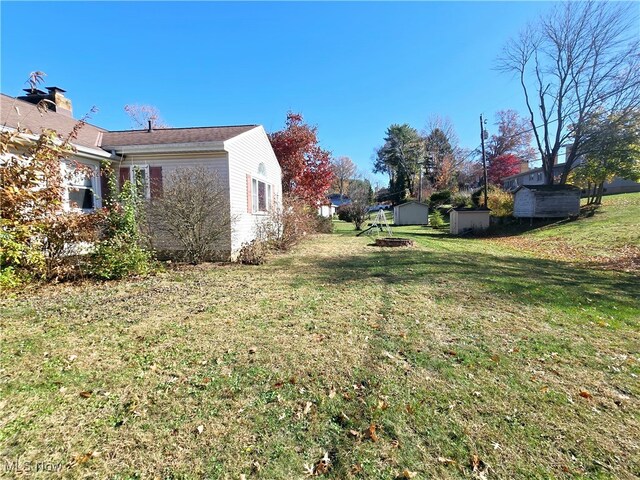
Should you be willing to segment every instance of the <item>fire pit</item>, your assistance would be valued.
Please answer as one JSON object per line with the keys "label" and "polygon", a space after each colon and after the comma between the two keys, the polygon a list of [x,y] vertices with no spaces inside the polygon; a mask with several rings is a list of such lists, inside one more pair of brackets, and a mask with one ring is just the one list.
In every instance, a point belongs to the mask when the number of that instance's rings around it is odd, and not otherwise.
{"label": "fire pit", "polygon": [[376,246],[389,247],[395,247],[412,246],[415,244],[413,240],[405,238],[394,238],[388,237],[386,238],[378,238],[374,241]]}

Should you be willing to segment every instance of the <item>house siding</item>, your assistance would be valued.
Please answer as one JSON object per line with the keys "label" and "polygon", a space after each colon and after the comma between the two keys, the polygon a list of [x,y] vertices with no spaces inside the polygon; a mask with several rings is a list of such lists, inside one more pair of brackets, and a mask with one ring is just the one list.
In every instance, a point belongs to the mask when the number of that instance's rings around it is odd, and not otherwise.
{"label": "house siding", "polygon": [[[180,169],[202,167],[217,175],[224,189],[229,191],[229,169],[228,154],[224,152],[210,152],[201,154],[128,154],[123,161],[114,161],[114,168],[118,169],[124,167],[130,168],[134,165],[147,165],[151,167],[162,167],[162,182],[165,189],[172,173]],[[152,239],[154,247],[161,251],[169,251],[181,249],[180,244],[174,239],[166,235],[160,235],[155,232]],[[229,228],[218,242],[216,259],[228,261],[231,257],[231,231]]]}
{"label": "house siding", "polygon": [[[225,142],[225,148],[229,153],[229,176],[231,207],[231,213],[234,219],[234,226],[231,241],[232,258],[236,256],[242,245],[251,241],[256,237],[256,225],[266,218],[265,214],[250,213],[250,200],[247,176],[251,177],[272,185],[273,193],[273,201],[275,208],[281,208],[282,203],[281,169],[265,131],[259,126],[253,129]],[[264,163],[266,174],[262,175],[258,171],[260,163]]]}

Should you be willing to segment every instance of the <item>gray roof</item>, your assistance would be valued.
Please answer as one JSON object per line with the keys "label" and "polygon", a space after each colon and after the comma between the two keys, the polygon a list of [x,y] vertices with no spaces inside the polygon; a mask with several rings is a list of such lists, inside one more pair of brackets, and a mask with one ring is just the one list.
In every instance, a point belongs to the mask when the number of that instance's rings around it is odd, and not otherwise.
{"label": "gray roof", "polygon": [[169,144],[195,143],[206,142],[225,141],[257,127],[257,125],[239,125],[236,126],[196,127],[188,128],[168,128],[148,130],[110,131],[104,133],[102,144],[103,148],[118,146],[150,145]]}
{"label": "gray roof", "polygon": [[[42,112],[33,104],[0,93],[0,125],[15,128],[25,129],[29,132],[37,135],[41,133],[43,129],[53,129],[62,137],[67,138],[79,120],[66,115],[49,110]],[[77,136],[71,143],[87,147],[100,147],[102,135],[106,130],[87,123],[78,132]]]}
{"label": "gray roof", "polygon": [[526,185],[526,184],[518,187],[514,192],[514,193],[524,188],[534,191],[547,192],[573,191],[580,191],[580,188],[572,185],[567,184],[563,184],[559,185],[558,184],[550,185]]}

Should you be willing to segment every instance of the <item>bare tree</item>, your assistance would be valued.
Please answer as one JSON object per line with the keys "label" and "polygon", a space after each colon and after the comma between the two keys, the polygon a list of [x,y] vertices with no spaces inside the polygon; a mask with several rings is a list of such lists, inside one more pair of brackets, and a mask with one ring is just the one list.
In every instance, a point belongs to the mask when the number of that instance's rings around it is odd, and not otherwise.
{"label": "bare tree", "polygon": [[496,114],[498,133],[491,136],[487,143],[486,150],[486,155],[488,160],[507,154],[513,154],[521,160],[529,163],[535,160],[537,155],[537,150],[531,146],[533,137],[533,133],[530,125],[530,121],[522,117],[514,110],[500,110]]}
{"label": "bare tree", "polygon": [[150,105],[128,104],[124,106],[124,110],[130,118],[132,129],[147,129],[150,121],[153,128],[169,128],[170,126],[161,118],[159,110],[154,106]]}
{"label": "bare tree", "polygon": [[230,211],[228,191],[216,172],[202,167],[191,167],[177,170],[166,177],[163,187],[162,197],[151,201],[148,210],[149,226],[155,237],[167,236],[180,245],[184,257],[187,261],[195,263],[215,258],[223,250],[228,247],[233,220]]}
{"label": "bare tree", "polygon": [[530,25],[506,46],[499,60],[498,69],[517,74],[523,90],[536,145],[541,155],[547,183],[554,183],[553,167],[563,146],[570,144],[559,182],[564,184],[575,161],[582,153],[586,124],[597,109],[604,109],[608,115],[624,123],[628,114],[640,104],[640,52],[637,31],[637,7],[632,4],[590,1],[586,2],[568,2],[556,7],[547,15]]}
{"label": "bare tree", "polygon": [[348,156],[343,156],[332,160],[332,168],[335,180],[334,181],[338,191],[341,196],[346,194],[349,184],[349,180],[355,177],[357,168],[353,161]]}

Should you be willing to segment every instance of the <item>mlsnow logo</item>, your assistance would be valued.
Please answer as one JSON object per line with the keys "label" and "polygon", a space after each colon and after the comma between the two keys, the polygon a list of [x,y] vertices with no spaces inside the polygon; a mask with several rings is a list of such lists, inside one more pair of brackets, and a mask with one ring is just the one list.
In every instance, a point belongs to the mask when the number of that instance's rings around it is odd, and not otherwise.
{"label": "mlsnow logo", "polygon": [[62,463],[57,463],[46,461],[26,461],[21,459],[19,455],[14,458],[5,458],[3,464],[3,469],[5,473],[29,473],[46,472],[51,473],[60,472],[62,469]]}

